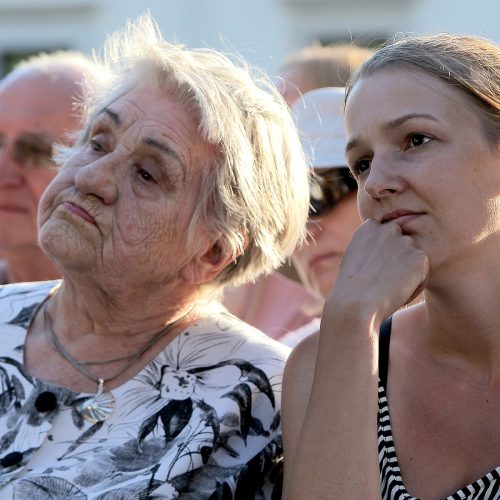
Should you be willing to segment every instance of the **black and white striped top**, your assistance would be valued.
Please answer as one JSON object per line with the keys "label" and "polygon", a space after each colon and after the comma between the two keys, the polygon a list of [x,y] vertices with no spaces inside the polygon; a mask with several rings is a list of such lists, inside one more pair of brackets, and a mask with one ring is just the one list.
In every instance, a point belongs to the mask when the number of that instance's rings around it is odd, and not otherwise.
{"label": "black and white striped top", "polygon": [[[389,412],[385,388],[387,376],[389,345],[391,325],[389,321],[383,324],[380,340],[379,373],[380,377],[378,391],[378,447],[382,496],[384,500],[392,499],[417,500],[407,492],[403,483],[393,441]],[[473,500],[500,500],[500,466],[479,479],[446,498],[446,500],[456,500],[460,499]]]}

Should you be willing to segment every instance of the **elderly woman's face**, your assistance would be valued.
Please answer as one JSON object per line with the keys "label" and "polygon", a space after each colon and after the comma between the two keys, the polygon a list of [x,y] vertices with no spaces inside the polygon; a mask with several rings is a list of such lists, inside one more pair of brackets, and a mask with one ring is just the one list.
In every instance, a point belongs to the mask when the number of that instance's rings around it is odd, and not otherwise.
{"label": "elderly woman's face", "polygon": [[134,274],[160,280],[175,279],[197,249],[186,248],[187,229],[197,202],[204,169],[212,163],[213,157],[208,146],[199,135],[196,122],[174,99],[161,90],[149,88],[138,88],[127,93],[102,110],[90,126],[87,139],[64,166],[43,195],[39,209],[40,241],[42,246],[63,270],[75,268],[117,277]]}

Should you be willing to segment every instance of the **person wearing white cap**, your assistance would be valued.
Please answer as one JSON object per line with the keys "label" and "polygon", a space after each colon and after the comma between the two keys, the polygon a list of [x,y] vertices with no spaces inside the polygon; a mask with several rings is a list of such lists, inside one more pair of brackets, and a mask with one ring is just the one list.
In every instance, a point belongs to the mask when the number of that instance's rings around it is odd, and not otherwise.
{"label": "person wearing white cap", "polygon": [[[344,89],[339,87],[328,87],[307,92],[293,104],[292,110],[301,138],[303,148],[315,175],[312,179],[310,191],[311,203],[308,230],[310,236],[307,242],[295,251],[292,261],[305,287],[317,296],[321,305],[334,284],[338,273],[342,256],[360,222],[356,202],[357,183],[348,169],[344,156],[345,138],[343,114],[344,100]],[[290,346],[294,346],[304,337],[319,330],[319,316],[307,324],[281,337],[280,341]]]}

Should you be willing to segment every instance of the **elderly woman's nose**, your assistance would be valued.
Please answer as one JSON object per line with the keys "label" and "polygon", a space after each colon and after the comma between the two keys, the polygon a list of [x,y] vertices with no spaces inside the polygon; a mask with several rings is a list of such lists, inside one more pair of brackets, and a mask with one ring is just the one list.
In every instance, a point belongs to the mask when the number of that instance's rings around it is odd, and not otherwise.
{"label": "elderly woman's nose", "polygon": [[75,185],[82,193],[94,195],[102,199],[105,204],[112,204],[116,199],[118,195],[118,177],[120,174],[115,163],[108,156],[95,161],[79,168],[75,176]]}

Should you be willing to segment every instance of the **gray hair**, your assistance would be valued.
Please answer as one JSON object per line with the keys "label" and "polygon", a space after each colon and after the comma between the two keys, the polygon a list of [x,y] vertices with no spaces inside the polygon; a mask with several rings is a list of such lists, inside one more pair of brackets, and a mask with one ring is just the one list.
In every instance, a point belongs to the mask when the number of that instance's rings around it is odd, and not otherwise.
{"label": "gray hair", "polygon": [[233,256],[233,262],[223,270],[211,285],[216,288],[226,284],[238,285],[257,278],[261,273],[270,272],[284,261],[304,239],[309,201],[309,172],[293,120],[285,103],[275,88],[265,76],[253,74],[247,64],[233,62],[226,56],[212,49],[191,49],[165,41],[152,17],[147,14],[129,23],[124,31],[113,34],[107,40],[102,60],[109,73],[108,83],[102,88],[89,88],[84,102],[87,124],[105,107],[122,95],[136,87],[147,86],[164,89],[171,93],[198,122],[201,137],[219,151],[214,165],[208,169],[203,180],[201,196],[188,229],[188,245],[196,242],[196,228],[203,224],[220,237],[219,242],[221,249]]}

